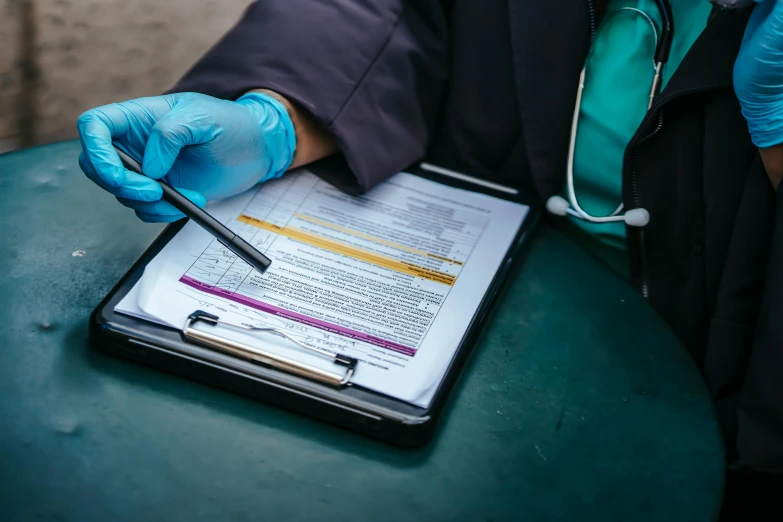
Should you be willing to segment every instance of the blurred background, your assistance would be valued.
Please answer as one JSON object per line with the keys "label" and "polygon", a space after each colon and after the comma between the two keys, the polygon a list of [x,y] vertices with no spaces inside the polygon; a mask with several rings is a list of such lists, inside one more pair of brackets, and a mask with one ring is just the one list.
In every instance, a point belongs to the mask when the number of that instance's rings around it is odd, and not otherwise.
{"label": "blurred background", "polygon": [[169,87],[234,23],[251,0],[0,0],[0,153],[20,148],[76,137],[75,124],[79,114],[92,107],[110,102],[159,93]]}

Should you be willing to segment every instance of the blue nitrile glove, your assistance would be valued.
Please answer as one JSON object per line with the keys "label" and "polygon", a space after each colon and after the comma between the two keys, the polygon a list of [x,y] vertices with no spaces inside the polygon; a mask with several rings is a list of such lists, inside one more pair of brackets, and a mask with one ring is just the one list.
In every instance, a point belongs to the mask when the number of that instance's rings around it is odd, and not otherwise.
{"label": "blue nitrile glove", "polygon": [[[207,201],[241,193],[257,183],[281,176],[292,162],[296,143],[293,125],[287,111],[277,100],[260,93],[249,93],[234,102],[194,93],[181,93],[138,99],[99,107],[84,113],[77,122],[83,151],[79,159],[81,168],[90,179],[117,197],[121,203],[133,209],[142,220],[160,222],[176,221],[184,216],[167,202],[161,200],[162,192],[159,184],[151,179],[164,178],[193,202],[203,207]],[[143,176],[124,169],[111,143],[116,143],[135,159],[143,158]]]}
{"label": "blue nitrile glove", "polygon": [[783,143],[783,0],[760,0],[754,10],[747,25],[741,48],[734,67],[734,87],[742,108],[742,112],[748,123],[751,137],[755,145],[764,148]]}

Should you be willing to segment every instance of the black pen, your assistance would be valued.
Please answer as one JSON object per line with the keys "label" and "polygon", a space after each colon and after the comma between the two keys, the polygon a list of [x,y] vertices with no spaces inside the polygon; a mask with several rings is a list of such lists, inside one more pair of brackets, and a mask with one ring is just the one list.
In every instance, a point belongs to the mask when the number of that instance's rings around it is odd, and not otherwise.
{"label": "black pen", "polygon": [[[162,179],[156,180],[161,186],[163,193],[163,199],[169,203],[212,235],[222,244],[262,274],[271,264],[271,260],[202,209],[188,199]],[[116,151],[125,167],[129,170],[143,175],[141,164],[115,146]]]}

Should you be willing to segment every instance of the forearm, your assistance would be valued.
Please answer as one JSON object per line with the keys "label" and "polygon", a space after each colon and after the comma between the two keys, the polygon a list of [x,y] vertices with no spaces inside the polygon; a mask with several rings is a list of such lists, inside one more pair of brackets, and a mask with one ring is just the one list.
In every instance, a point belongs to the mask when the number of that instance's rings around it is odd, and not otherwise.
{"label": "forearm", "polygon": [[760,155],[768,176],[775,190],[777,190],[783,176],[783,143],[767,148],[759,148]]}
{"label": "forearm", "polygon": [[336,143],[333,135],[326,130],[314,119],[310,113],[294,104],[276,92],[264,89],[259,89],[254,92],[260,92],[272,97],[278,101],[286,108],[291,119],[296,133],[296,147],[293,161],[288,170],[308,164],[333,154],[337,151]]}

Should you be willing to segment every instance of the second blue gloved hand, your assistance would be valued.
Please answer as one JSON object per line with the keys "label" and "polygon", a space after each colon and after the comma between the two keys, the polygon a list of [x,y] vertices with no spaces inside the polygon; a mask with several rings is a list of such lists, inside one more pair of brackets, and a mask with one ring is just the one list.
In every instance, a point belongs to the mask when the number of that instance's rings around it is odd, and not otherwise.
{"label": "second blue gloved hand", "polygon": [[751,137],[755,145],[764,148],[783,143],[783,0],[761,0],[754,9],[745,31],[745,35],[734,67],[734,87],[749,127]]}
{"label": "second blue gloved hand", "polygon": [[[78,129],[83,150],[78,162],[86,175],[104,189],[115,195],[122,204],[134,209],[139,217],[146,221],[176,221],[184,216],[172,206],[161,199],[162,191],[154,179],[162,178],[202,208],[207,201],[226,197],[243,192],[257,183],[281,176],[292,162],[296,143],[293,125],[286,110],[277,100],[260,93],[249,93],[234,102],[194,93],[180,93],[139,99],[98,107],[83,114],[78,121]],[[143,159],[143,176],[124,169],[113,147],[112,141],[136,159]]]}

